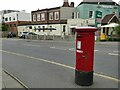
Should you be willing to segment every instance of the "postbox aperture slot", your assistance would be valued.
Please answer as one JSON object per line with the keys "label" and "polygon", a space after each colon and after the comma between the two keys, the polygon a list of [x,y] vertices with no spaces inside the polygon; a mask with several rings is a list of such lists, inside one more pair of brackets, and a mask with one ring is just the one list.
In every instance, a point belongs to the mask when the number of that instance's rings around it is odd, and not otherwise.
{"label": "postbox aperture slot", "polygon": [[83,36],[78,34],[77,33],[77,38],[83,38]]}

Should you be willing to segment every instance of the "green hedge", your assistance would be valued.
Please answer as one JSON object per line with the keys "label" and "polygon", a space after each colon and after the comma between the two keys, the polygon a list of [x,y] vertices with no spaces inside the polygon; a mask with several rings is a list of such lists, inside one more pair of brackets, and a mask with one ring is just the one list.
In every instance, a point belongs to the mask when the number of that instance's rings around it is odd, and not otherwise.
{"label": "green hedge", "polygon": [[107,38],[107,41],[120,41],[120,38]]}

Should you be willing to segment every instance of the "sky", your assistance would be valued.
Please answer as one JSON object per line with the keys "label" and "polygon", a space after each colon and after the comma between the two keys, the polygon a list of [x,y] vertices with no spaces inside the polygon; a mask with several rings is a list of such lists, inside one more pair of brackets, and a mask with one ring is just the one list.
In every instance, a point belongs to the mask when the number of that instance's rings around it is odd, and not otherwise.
{"label": "sky", "polygon": [[[30,13],[32,11],[36,11],[34,10],[49,8],[61,6],[63,5],[63,0],[1,0],[0,3],[1,3],[0,7],[0,11],[3,10],[9,10],[7,9],[12,10],[17,10],[22,11],[20,10],[25,10],[25,11]],[[82,0],[67,0],[70,2],[75,2],[75,6],[76,6],[80,4],[80,2],[84,1]],[[120,1],[120,0],[112,0],[117,3]]]}

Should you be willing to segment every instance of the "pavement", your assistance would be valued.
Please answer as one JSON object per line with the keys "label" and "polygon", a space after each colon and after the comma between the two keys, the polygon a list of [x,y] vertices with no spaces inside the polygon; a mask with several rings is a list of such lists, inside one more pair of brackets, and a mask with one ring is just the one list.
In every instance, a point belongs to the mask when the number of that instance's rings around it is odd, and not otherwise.
{"label": "pavement", "polygon": [[2,87],[3,89],[10,88],[21,88],[25,90],[27,89],[24,89],[25,87],[21,85],[18,81],[6,72],[2,71]]}

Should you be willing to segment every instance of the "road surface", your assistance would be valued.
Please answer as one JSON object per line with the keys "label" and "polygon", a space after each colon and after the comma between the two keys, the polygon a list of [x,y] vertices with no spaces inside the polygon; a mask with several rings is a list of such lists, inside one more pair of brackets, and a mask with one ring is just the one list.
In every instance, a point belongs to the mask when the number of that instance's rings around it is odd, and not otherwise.
{"label": "road surface", "polygon": [[[3,68],[10,72],[14,75],[30,88],[84,88],[75,84],[74,80],[75,54],[75,43],[73,42],[64,42],[44,41],[31,41],[27,40],[11,39],[3,39],[2,44],[2,48],[1,53],[2,51],[2,56]],[[118,49],[118,45],[112,45],[96,44],[95,47],[95,57],[94,70],[95,74],[94,79],[94,84],[87,88],[117,88],[118,86],[118,57],[119,53]]]}

